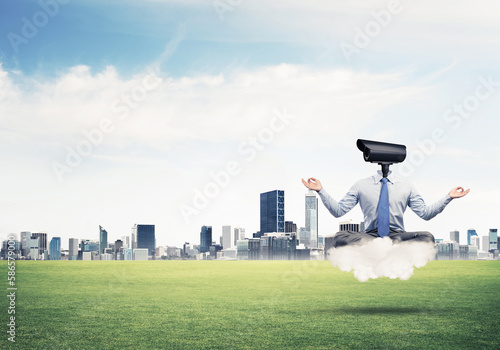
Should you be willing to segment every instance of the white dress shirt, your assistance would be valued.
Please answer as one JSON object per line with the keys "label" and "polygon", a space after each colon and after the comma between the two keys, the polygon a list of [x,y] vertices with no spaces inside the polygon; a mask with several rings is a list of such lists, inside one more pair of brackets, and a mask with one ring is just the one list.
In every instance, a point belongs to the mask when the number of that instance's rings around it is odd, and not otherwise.
{"label": "white dress shirt", "polygon": [[[370,231],[377,230],[378,221],[377,216],[378,204],[381,186],[382,172],[378,171],[375,175],[369,177],[358,181],[352,186],[344,197],[338,202],[329,195],[323,187],[318,193],[325,206],[334,217],[340,217],[348,212],[359,203],[364,216],[365,230]],[[406,181],[401,180],[395,175],[389,172],[387,186],[388,184],[390,219],[390,230],[405,231],[403,217],[406,208],[409,207],[420,217],[425,220],[429,220],[441,213],[446,206],[452,199],[448,194],[432,205],[427,205],[412,184]]]}

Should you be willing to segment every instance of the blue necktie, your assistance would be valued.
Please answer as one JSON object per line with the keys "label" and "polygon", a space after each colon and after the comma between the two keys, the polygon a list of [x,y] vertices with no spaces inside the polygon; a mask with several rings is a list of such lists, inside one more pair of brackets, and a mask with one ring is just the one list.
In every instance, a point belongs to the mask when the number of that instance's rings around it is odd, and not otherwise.
{"label": "blue necktie", "polygon": [[388,179],[383,177],[381,180],[382,183],[378,207],[378,236],[383,237],[388,236],[390,232],[389,215],[389,206],[388,189],[387,185]]}

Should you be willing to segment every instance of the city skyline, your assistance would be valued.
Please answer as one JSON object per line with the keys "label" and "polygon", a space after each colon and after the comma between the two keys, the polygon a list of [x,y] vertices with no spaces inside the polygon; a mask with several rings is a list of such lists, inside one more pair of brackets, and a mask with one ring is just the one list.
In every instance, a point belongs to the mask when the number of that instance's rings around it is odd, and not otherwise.
{"label": "city skyline", "polygon": [[[61,250],[61,237],[52,237],[48,249],[41,249],[48,237],[46,233],[37,233],[21,232],[18,240],[11,234],[8,239],[2,242],[1,256],[5,260],[10,249],[9,245],[14,244],[16,259],[23,257],[32,260],[150,260],[172,258],[203,260],[210,259],[239,260],[327,260],[328,252],[332,247],[333,235],[320,237],[320,246],[314,246],[309,237],[299,237],[305,228],[298,230],[293,222],[287,222],[287,228],[295,227],[295,230],[282,232],[258,233],[251,237],[241,237],[241,228],[235,228],[233,233],[229,226],[224,226],[220,244],[213,240],[211,226],[202,226],[200,234],[200,244],[183,243],[182,248],[174,246],[148,246],[154,239],[154,225],[134,225],[129,240],[118,240],[103,245],[102,235],[103,229],[99,226],[99,240],[93,240],[74,238],[69,239],[69,250]],[[498,259],[498,249],[500,242],[497,228],[489,230],[488,235],[477,236],[476,230],[470,229],[467,233],[467,244],[461,241],[457,231],[450,231],[450,240],[436,239],[434,246],[436,260],[459,260]],[[348,228],[356,232],[363,228],[364,224],[345,220],[338,225],[340,231]],[[124,246],[124,242],[131,241],[133,246]],[[134,244],[134,234],[137,238],[137,244]],[[475,238],[469,243],[471,236]]]}
{"label": "city skyline", "polygon": [[[488,234],[481,234],[481,231],[469,227],[465,230],[450,230],[436,234],[434,233],[436,239],[454,241],[453,237],[459,237],[460,242],[469,242],[469,235],[479,235],[480,238],[488,235],[494,225],[487,228]],[[332,219],[338,224],[338,229],[334,232],[322,233],[321,229],[317,223],[317,236],[326,237],[334,234],[340,230],[347,229],[352,226],[363,227],[363,219],[354,220],[348,214],[340,218]],[[306,215],[302,214],[304,218],[302,226],[297,224],[297,234],[299,240],[301,230],[307,230],[307,206],[323,207],[318,195],[310,190],[305,190]],[[123,239],[130,240],[136,248],[145,248],[146,243],[140,247],[137,246],[137,226],[153,226],[153,240],[156,242],[156,225],[143,224],[141,225],[134,224],[132,227],[132,233],[128,234],[115,234],[110,235],[111,239],[109,242],[114,242],[114,239]],[[251,234],[260,232],[259,230],[250,232],[243,227],[236,225],[230,225],[224,224],[219,226],[207,225],[210,229],[210,234],[212,241],[218,242],[217,239],[224,236],[224,228],[229,227],[235,230],[242,230],[248,233],[246,238],[251,238]],[[100,243],[102,239],[107,246],[108,240],[108,232],[99,224],[99,233],[94,237],[91,235],[85,235],[78,239],[96,240],[99,244],[99,250],[103,249]],[[275,193],[271,199],[277,203],[279,198],[286,202],[285,191],[274,190],[260,194],[260,203],[267,201],[267,195]],[[39,234],[35,231],[18,231],[20,236],[20,240],[23,241],[23,233],[30,233],[30,235],[46,235],[39,248],[40,253],[48,244],[47,236],[49,232],[38,230]],[[169,245],[180,246],[185,242],[197,242],[196,238],[191,240],[186,240],[182,243],[174,242],[166,242],[163,244],[156,244],[156,246],[165,246]],[[72,243],[64,244],[75,237],[64,237],[68,239],[62,239],[60,249],[69,250]],[[283,226],[283,232],[285,232],[285,223],[288,222],[292,223],[301,222],[295,218],[291,220],[285,216],[282,220]],[[236,231],[231,231],[231,238],[235,244]],[[318,209],[314,210],[316,216],[315,219],[319,221]],[[308,198],[315,198],[315,203],[309,200],[308,204]],[[62,237],[59,235],[50,235],[49,237]],[[199,243],[199,228],[195,237],[198,236]],[[323,208],[327,216],[331,215]],[[285,213],[286,203],[282,209]],[[15,231],[8,234],[17,234]],[[259,215],[258,221],[262,221]],[[259,213],[262,214],[262,207]],[[278,213],[276,208],[275,216]],[[276,196],[279,191],[280,195]],[[277,231],[268,231],[271,232],[279,232]],[[344,224],[345,228],[341,228]]]}
{"label": "city skyline", "polygon": [[[241,3],[222,13],[209,1],[158,1],[120,2],[72,1],[50,6],[41,1],[8,1],[0,3],[0,155],[4,169],[0,179],[6,185],[2,193],[0,239],[25,230],[61,237],[63,246],[74,236],[94,238],[96,224],[105,227],[111,238],[128,235],[133,222],[155,223],[157,244],[180,244],[198,239],[200,226],[210,224],[218,237],[223,224],[244,227],[248,236],[259,230],[259,194],[278,188],[285,190],[286,219],[304,227],[302,178],[318,177],[332,197],[339,200],[357,180],[372,175],[379,167],[364,162],[355,144],[358,138],[406,144],[408,159],[390,169],[413,182],[428,205],[434,203],[456,185],[472,189],[466,198],[454,201],[439,215],[428,223],[407,212],[405,222],[407,231],[428,231],[444,239],[452,229],[464,234],[471,226],[481,233],[499,225],[497,175],[500,171],[499,119],[495,116],[500,107],[500,68],[495,59],[500,53],[496,7],[454,3],[402,2],[393,8],[386,2],[267,2],[259,0]],[[320,236],[335,233],[339,222],[319,203],[318,224]],[[340,220],[363,220],[359,206]]]}

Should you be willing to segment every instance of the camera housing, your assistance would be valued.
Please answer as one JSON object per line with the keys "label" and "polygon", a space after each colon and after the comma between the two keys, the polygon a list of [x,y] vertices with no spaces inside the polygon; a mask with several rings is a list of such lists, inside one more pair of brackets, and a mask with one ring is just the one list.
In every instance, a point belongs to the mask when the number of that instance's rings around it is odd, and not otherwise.
{"label": "camera housing", "polygon": [[406,157],[406,145],[381,142],[377,141],[358,139],[356,144],[359,150],[363,152],[363,157],[366,162],[377,163],[382,166],[382,172],[384,177],[387,177],[389,170],[389,165],[403,162]]}

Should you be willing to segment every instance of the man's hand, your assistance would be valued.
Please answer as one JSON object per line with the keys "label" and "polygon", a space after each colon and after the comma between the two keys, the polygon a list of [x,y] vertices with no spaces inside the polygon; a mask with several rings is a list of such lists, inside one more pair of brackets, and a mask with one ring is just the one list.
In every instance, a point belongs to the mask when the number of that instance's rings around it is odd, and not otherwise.
{"label": "man's hand", "polygon": [[455,187],[457,188],[453,188],[449,193],[449,196],[452,198],[459,198],[463,197],[469,193],[470,189],[464,190],[464,188],[460,187]]}
{"label": "man's hand", "polygon": [[309,189],[319,192],[322,188],[322,184],[321,183],[318,179],[314,178],[309,178],[307,181],[307,182],[303,179],[302,178],[302,183]]}

